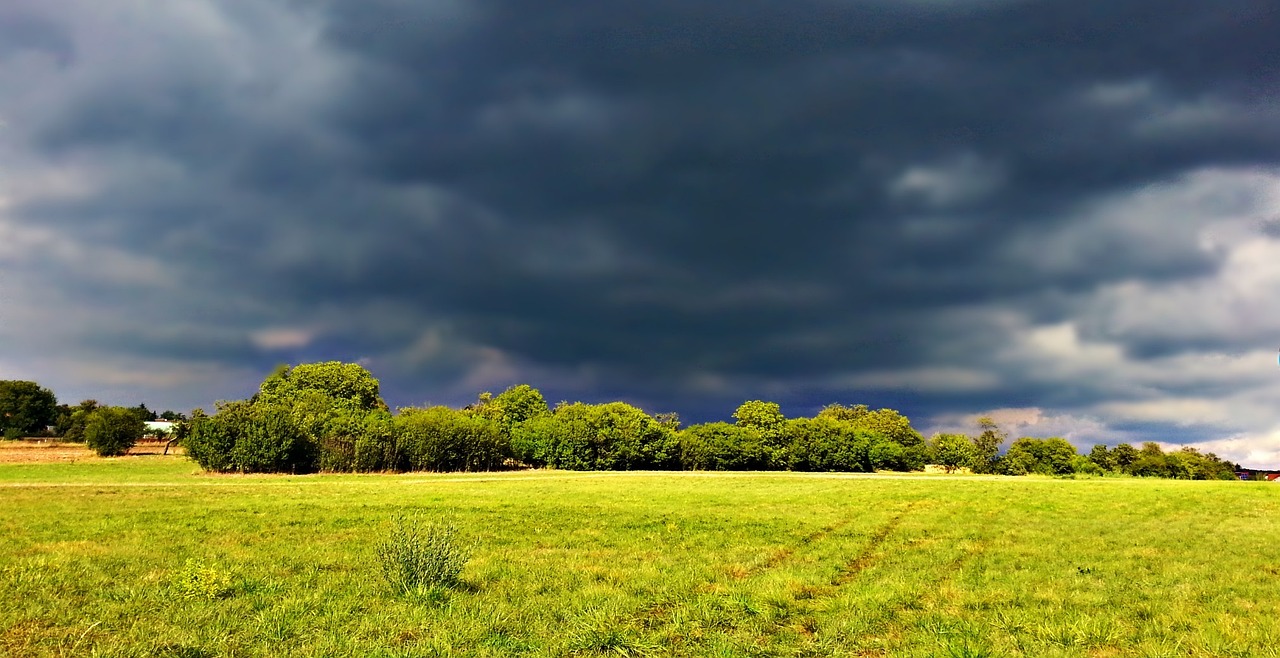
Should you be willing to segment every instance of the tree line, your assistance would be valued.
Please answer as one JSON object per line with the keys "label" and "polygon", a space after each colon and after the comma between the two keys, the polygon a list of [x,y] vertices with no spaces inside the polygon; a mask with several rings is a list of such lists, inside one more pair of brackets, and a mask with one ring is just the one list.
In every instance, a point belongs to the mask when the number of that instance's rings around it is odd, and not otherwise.
{"label": "tree line", "polygon": [[[1002,452],[1007,436],[990,418],[979,419],[976,434],[944,433],[925,439],[898,410],[831,404],[812,417],[786,418],[777,403],[755,400],[742,403],[732,415],[734,422],[709,422],[682,427],[677,414],[650,414],[626,402],[548,404],[538,389],[522,383],[497,394],[484,393],[461,410],[443,406],[402,408],[393,413],[382,399],[378,380],[362,366],[335,362],[282,366],[265,379],[250,399],[218,403],[214,414],[194,411],[189,419],[171,412],[159,415],[141,408],[103,407],[92,401],[65,408],[50,402],[66,438],[109,446],[108,454],[123,454],[141,432],[142,418],[165,416],[180,420],[178,436],[190,457],[206,470],[222,472],[275,472],[474,471],[546,467],[569,470],[763,470],[854,472],[922,470],[929,463],[951,471],[1014,475],[1120,474],[1188,479],[1234,479],[1239,466],[1189,447],[1165,453],[1158,444],[1098,446],[1083,456],[1064,438],[1018,438]],[[0,384],[0,411],[6,410],[4,396],[6,382]],[[33,423],[40,410],[16,422]]]}

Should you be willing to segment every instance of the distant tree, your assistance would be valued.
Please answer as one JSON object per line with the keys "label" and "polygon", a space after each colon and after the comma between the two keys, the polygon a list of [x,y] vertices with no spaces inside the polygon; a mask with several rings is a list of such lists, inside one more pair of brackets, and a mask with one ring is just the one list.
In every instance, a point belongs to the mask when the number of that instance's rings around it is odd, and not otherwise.
{"label": "distant tree", "polygon": [[978,449],[970,438],[963,434],[954,433],[950,434],[937,434],[931,440],[931,446],[934,457],[934,463],[944,467],[947,472],[952,472],[961,468],[973,468],[978,464],[979,458]]}
{"label": "distant tree", "polygon": [[668,428],[672,431],[679,431],[681,428],[681,421],[677,412],[663,412],[654,414],[654,420],[663,426]]}
{"label": "distant tree", "polygon": [[878,443],[890,441],[884,437],[827,416],[823,417],[790,419],[785,423],[784,432],[787,439],[787,469],[798,471],[856,472],[873,471],[871,448]]}
{"label": "distant tree", "polygon": [[1043,439],[1024,437],[1015,441],[1011,446],[1003,461],[1006,474],[1017,475],[1028,473],[1036,473],[1048,475],[1065,475],[1073,472],[1073,461],[1077,454],[1075,447],[1065,440],[1057,437]]}
{"label": "distant tree", "polygon": [[307,472],[315,470],[316,459],[315,447],[298,423],[291,408],[285,404],[254,403],[247,401],[218,403],[218,410],[215,415],[193,414],[190,433],[184,441],[189,456],[207,470],[215,471],[262,472]]}
{"label": "distant tree", "polygon": [[785,419],[777,403],[758,400],[742,402],[732,415],[738,426],[754,430],[760,435],[773,468],[785,468],[788,461],[787,450],[787,441],[783,434]]}
{"label": "distant tree", "polygon": [[61,433],[64,440],[74,442],[81,442],[85,441],[84,431],[91,413],[103,406],[97,400],[88,399],[82,401],[75,407],[70,408],[71,414],[66,417],[65,428]]}
{"label": "distant tree", "polygon": [[144,403],[140,403],[138,406],[129,408],[140,420],[147,422],[152,422],[157,420],[157,415],[154,411],[149,409]]}
{"label": "distant tree", "polygon": [[976,419],[981,433],[973,440],[975,451],[974,462],[972,468],[975,473],[992,473],[996,472],[999,459],[1000,448],[1007,439],[1007,435],[992,418],[986,416]]}
{"label": "distant tree", "polygon": [[36,382],[17,380],[2,380],[0,384],[0,432],[7,437],[18,437],[43,432],[47,426],[54,424],[57,411],[57,399],[50,390],[40,387]]}
{"label": "distant tree", "polygon": [[493,396],[487,392],[480,395],[478,401],[470,407],[477,415],[486,417],[498,422],[504,431],[509,432],[512,427],[529,419],[550,413],[547,403],[539,390],[526,384],[520,384],[508,388],[497,396]]}
{"label": "distant tree", "polygon": [[188,419],[186,415],[182,413],[170,410],[166,410],[158,415],[158,419],[166,421],[173,422],[183,421]]}
{"label": "distant tree", "polygon": [[823,408],[817,415],[818,418],[828,418],[843,422],[853,422],[870,413],[868,406],[863,404],[854,405],[847,407],[838,403],[833,403]]}
{"label": "distant tree", "polygon": [[1107,446],[1103,444],[1096,444],[1092,449],[1088,456],[1089,460],[1101,469],[1108,471],[1114,470],[1116,466],[1115,460],[1115,456],[1109,451]]}
{"label": "distant tree", "polygon": [[1128,443],[1121,443],[1114,448],[1111,452],[1112,460],[1114,465],[1113,469],[1121,473],[1132,474],[1133,464],[1139,459],[1139,452]]}
{"label": "distant tree", "polygon": [[145,424],[132,409],[121,407],[103,407],[90,412],[84,431],[84,436],[87,446],[101,456],[117,456],[125,454],[143,435]]}
{"label": "distant tree", "polygon": [[1072,458],[1071,465],[1071,471],[1078,474],[1097,475],[1102,475],[1106,470],[1092,460],[1090,456],[1080,455],[1078,454]]}
{"label": "distant tree", "polygon": [[917,449],[923,457],[923,450],[926,446],[922,435],[912,427],[908,418],[897,410],[883,408],[858,415],[849,425],[883,436],[909,449]]}

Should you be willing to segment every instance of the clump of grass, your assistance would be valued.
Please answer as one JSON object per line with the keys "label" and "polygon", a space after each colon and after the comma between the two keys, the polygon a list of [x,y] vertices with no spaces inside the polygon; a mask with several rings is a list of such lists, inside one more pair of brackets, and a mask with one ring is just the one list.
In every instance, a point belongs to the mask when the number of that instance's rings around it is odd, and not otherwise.
{"label": "clump of grass", "polygon": [[204,599],[211,600],[223,598],[231,595],[234,589],[231,577],[228,573],[208,565],[204,561],[195,559],[188,559],[174,577],[173,585],[181,597],[191,599]]}
{"label": "clump of grass", "polygon": [[447,521],[425,521],[419,516],[394,516],[386,539],[376,546],[375,551],[382,575],[392,590],[400,594],[425,594],[433,591],[458,586],[462,572],[472,553],[472,546],[463,543],[456,525]]}

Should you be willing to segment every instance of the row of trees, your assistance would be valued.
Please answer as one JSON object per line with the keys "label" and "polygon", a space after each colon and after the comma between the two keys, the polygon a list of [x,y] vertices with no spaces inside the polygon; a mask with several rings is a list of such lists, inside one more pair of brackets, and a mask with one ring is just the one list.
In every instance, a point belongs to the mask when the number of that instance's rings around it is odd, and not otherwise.
{"label": "row of trees", "polygon": [[[85,441],[84,431],[93,413],[106,407],[94,399],[85,400],[75,405],[59,404],[54,393],[33,381],[11,380],[0,380],[0,431],[7,440],[31,436],[58,437],[70,441]],[[133,407],[111,407],[126,410],[141,422],[164,420],[176,422],[187,418],[184,414],[167,410],[158,414],[143,403]]]}
{"label": "row of trees", "polygon": [[1040,474],[1057,476],[1079,474],[1098,475],[1108,473],[1152,477],[1205,480],[1210,479],[1236,479],[1239,466],[1218,457],[1212,453],[1202,453],[1190,447],[1167,453],[1155,442],[1144,443],[1140,449],[1123,442],[1111,450],[1106,445],[1096,445],[1089,454],[1079,454],[1073,445],[1061,438],[1018,438],[1003,455],[988,451],[990,446],[1003,444],[1004,436],[989,419],[980,419],[983,435],[976,440],[961,434],[938,434],[932,440],[934,462],[950,469],[966,468],[974,471],[1010,475]]}
{"label": "row of trees", "polygon": [[1153,442],[1138,450],[1123,444],[1112,451],[1101,445],[1085,456],[1062,438],[1020,438],[1001,454],[1007,435],[989,418],[980,419],[977,435],[939,434],[926,441],[897,410],[832,404],[811,418],[785,418],[776,402],[746,401],[733,413],[734,423],[717,422],[681,427],[676,414],[650,415],[628,403],[562,403],[551,408],[537,389],[521,384],[494,396],[486,392],[467,408],[406,408],[392,414],[380,397],[378,380],[358,365],[333,362],[281,368],[267,378],[252,399],[220,404],[215,415],[193,414],[185,444],[189,455],[208,470],[248,472],[366,471],[398,470],[467,471],[522,467],[551,467],[569,470],[632,470],[649,469],[833,471],[918,470],[929,464],[981,473],[1060,475],[1109,472],[1194,479],[1234,477],[1235,465],[1190,449],[1165,454]]}
{"label": "row of trees", "polygon": [[[746,401],[733,414],[734,423],[716,422],[682,427],[676,414],[650,415],[629,403],[563,403],[550,408],[539,391],[527,385],[514,386],[495,396],[485,392],[467,408],[404,408],[393,414],[380,396],[380,383],[360,365],[331,362],[281,367],[270,375],[251,399],[220,403],[212,416],[196,410],[189,421],[172,411],[157,415],[145,407],[104,407],[89,399],[75,407],[58,406],[52,394],[30,382],[0,382],[0,410],[22,409],[5,417],[15,428],[45,421],[50,409],[57,414],[59,431],[70,440],[84,440],[102,454],[123,454],[142,434],[144,420],[179,419],[179,435],[190,457],[207,470],[230,472],[395,471],[473,471],[523,467],[551,467],[569,470],[773,470],[867,472],[879,470],[917,471],[927,464],[979,473],[1068,475],[1110,473],[1191,479],[1233,479],[1239,466],[1189,448],[1165,454],[1158,444],[1099,446],[1083,456],[1064,438],[1019,438],[1002,454],[1007,435],[988,417],[978,420],[978,434],[940,433],[927,440],[896,410],[832,404],[811,418],[785,418],[776,402]],[[6,405],[5,391],[28,403]]]}

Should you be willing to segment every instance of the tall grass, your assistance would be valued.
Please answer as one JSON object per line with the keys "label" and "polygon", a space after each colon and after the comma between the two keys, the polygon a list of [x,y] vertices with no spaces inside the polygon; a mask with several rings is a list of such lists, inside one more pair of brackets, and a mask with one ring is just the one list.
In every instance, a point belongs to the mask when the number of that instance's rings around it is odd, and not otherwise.
{"label": "tall grass", "polygon": [[447,520],[427,520],[419,514],[394,516],[385,539],[376,546],[375,553],[383,578],[394,592],[405,594],[422,594],[436,588],[451,588],[459,584],[462,572],[472,553],[472,547],[464,544],[460,537],[457,525]]}

